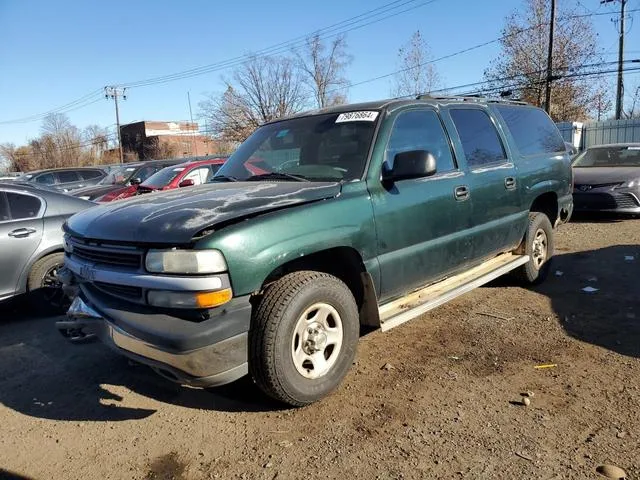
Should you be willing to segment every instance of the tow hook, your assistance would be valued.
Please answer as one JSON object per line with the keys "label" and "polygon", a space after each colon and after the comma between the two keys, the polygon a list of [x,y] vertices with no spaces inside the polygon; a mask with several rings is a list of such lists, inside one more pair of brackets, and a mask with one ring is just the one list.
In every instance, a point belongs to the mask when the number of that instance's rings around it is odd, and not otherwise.
{"label": "tow hook", "polygon": [[62,336],[72,343],[87,343],[97,339],[96,330],[103,326],[104,320],[101,315],[92,308],[83,302],[80,297],[75,297],[67,313],[67,320],[58,321],[55,325]]}

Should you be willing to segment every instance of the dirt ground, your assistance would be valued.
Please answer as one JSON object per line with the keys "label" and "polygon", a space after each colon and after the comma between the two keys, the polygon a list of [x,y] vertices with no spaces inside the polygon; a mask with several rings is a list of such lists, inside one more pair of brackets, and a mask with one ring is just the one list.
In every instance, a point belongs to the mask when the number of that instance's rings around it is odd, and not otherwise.
{"label": "dirt ground", "polygon": [[[361,338],[356,365],[341,388],[324,402],[301,409],[285,409],[265,398],[248,380],[210,391],[182,388],[154,375],[148,368],[134,365],[99,344],[76,346],[67,344],[53,328],[54,318],[31,318],[25,309],[3,308],[0,317],[0,478],[67,479],[314,479],[318,478],[409,479],[417,478],[576,479],[601,478],[595,469],[604,463],[623,467],[631,478],[640,479],[640,220],[587,219],[560,228],[551,278],[542,286],[527,290],[502,279],[387,333],[376,331]],[[524,391],[534,392],[530,406],[518,404]],[[599,289],[591,294],[581,290],[588,286]],[[535,369],[541,364],[555,364],[551,368]]]}

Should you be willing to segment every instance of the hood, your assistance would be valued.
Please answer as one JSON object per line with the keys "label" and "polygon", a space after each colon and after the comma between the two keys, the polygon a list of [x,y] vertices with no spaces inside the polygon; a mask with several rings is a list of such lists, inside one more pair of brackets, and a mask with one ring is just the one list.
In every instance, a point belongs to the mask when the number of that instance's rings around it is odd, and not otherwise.
{"label": "hood", "polygon": [[85,196],[89,196],[90,201],[94,199],[119,189],[125,188],[125,186],[121,184],[112,184],[110,185],[97,185],[85,187],[73,190],[70,194],[76,197]]}
{"label": "hood", "polygon": [[67,230],[85,238],[113,241],[172,244],[188,244],[200,230],[240,217],[334,197],[340,193],[340,183],[311,182],[231,182],[207,184],[194,187],[140,195],[126,200],[103,204],[77,214],[68,221]]}
{"label": "hood", "polygon": [[640,178],[640,167],[573,167],[574,177],[574,184],[579,185],[586,184],[590,185],[620,183]]}

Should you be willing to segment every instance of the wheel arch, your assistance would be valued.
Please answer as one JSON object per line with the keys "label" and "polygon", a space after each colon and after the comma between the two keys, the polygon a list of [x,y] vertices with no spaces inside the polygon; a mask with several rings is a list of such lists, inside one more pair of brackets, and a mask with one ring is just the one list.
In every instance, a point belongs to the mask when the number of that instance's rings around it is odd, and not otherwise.
{"label": "wheel arch", "polygon": [[41,251],[37,251],[32,257],[27,264],[23,270],[20,277],[18,286],[18,290],[17,294],[26,293],[28,292],[28,278],[33,267],[38,261],[52,254],[65,252],[62,245],[55,245],[47,248]]}
{"label": "wheel arch", "polygon": [[377,296],[373,279],[367,270],[360,254],[354,247],[340,246],[322,250],[294,259],[279,266],[270,272],[262,284],[261,292],[271,283],[288,274],[296,271],[307,270],[317,271],[333,275],[345,283],[355,298],[358,308],[360,325],[379,329],[380,323],[378,312]]}
{"label": "wheel arch", "polygon": [[547,191],[538,194],[534,199],[529,209],[530,212],[537,212],[545,214],[548,218],[552,226],[555,227],[559,216],[559,208],[558,195],[552,191]]}

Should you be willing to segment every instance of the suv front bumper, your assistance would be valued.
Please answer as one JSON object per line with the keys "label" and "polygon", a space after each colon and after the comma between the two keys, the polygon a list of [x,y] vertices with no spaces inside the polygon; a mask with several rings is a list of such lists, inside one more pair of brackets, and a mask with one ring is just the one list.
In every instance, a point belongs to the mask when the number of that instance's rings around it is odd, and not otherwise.
{"label": "suv front bumper", "polygon": [[[105,344],[135,361],[147,365],[164,377],[181,384],[204,388],[223,385],[239,379],[248,373],[248,331],[237,332],[238,326],[247,324],[250,317],[250,305],[248,301],[236,302],[236,308],[198,324],[183,319],[162,315],[141,318],[132,312],[128,322],[128,313],[101,306],[99,299],[93,298],[89,301],[87,292],[82,292],[73,302],[67,314],[68,320],[57,322],[56,326],[63,335],[72,341],[85,340],[97,337]],[[234,328],[214,328],[212,336],[210,321],[226,324],[231,322]],[[115,317],[109,317],[104,311],[119,312]],[[223,335],[232,332],[231,337]]]}

